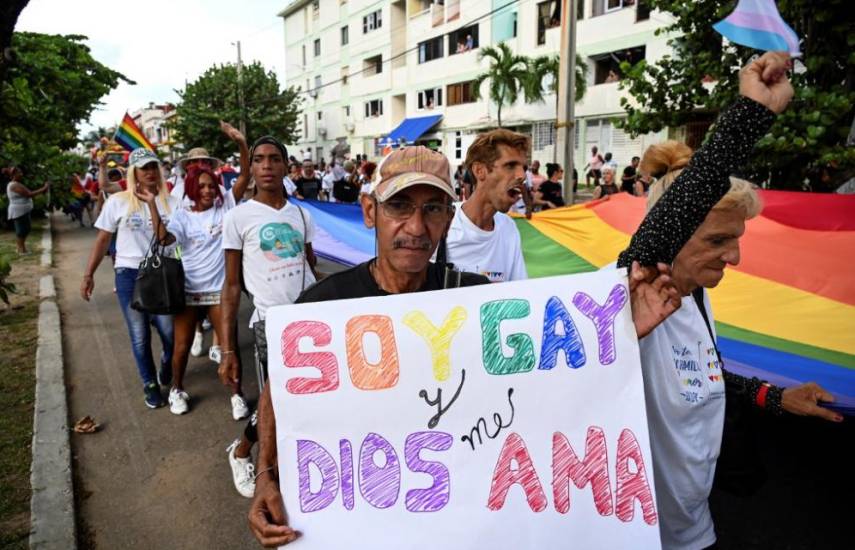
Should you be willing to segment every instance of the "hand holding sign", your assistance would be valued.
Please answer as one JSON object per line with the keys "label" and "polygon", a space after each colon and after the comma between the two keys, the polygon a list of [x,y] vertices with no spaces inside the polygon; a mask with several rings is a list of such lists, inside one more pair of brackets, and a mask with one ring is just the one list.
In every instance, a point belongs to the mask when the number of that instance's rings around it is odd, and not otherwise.
{"label": "hand holding sign", "polygon": [[[489,548],[557,547],[571,540],[581,547],[658,547],[658,530],[636,330],[630,315],[630,295],[623,270],[610,270],[589,274],[348,301],[292,305],[269,309],[267,320],[271,397],[276,419],[276,439],[282,496],[292,524],[306,534],[296,541],[299,548]],[[296,533],[286,524],[277,484],[265,472],[260,479],[250,516],[253,532],[265,545],[295,541]],[[632,284],[643,306],[654,315],[672,299],[666,267],[646,271],[637,266]]]}

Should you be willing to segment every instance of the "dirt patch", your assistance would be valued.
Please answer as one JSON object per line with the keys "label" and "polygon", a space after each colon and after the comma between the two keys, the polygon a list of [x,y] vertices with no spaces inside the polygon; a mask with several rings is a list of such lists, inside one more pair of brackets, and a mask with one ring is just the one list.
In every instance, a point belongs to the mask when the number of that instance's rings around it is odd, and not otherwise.
{"label": "dirt patch", "polygon": [[8,280],[16,285],[16,293],[10,295],[10,306],[0,303],[0,408],[3,412],[0,416],[0,548],[28,548],[30,493],[30,474],[35,372],[35,354],[38,340],[37,327],[39,303],[39,278],[47,272],[40,265],[40,241],[44,220],[34,221],[33,233],[28,239],[28,245],[33,253],[28,256],[18,257],[15,251],[14,234],[6,231],[0,232],[0,254],[12,259],[12,271]]}

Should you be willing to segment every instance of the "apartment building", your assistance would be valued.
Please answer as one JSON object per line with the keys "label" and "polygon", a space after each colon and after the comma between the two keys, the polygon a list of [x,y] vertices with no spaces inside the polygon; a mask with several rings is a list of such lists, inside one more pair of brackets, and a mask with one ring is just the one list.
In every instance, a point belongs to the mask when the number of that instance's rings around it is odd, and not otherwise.
{"label": "apartment building", "polygon": [[[505,41],[515,52],[532,57],[559,53],[562,0],[404,0],[390,1],[352,0],[295,0],[278,15],[284,19],[287,86],[297,86],[306,91],[300,141],[293,145],[316,158],[329,158],[332,148],[350,146],[350,153],[376,156],[401,142],[424,144],[445,153],[454,165],[461,162],[477,132],[497,125],[497,106],[488,100],[485,83],[482,99],[475,101],[471,81],[488,67],[488,61],[477,59],[482,47]],[[655,60],[668,52],[666,35],[656,36],[654,31],[670,23],[668,15],[650,10],[636,0],[582,0],[573,3],[577,8],[577,50],[588,65],[586,95],[576,104],[576,162],[584,165],[591,145],[612,153],[621,165],[649,144],[664,139],[665,132],[632,138],[614,125],[614,119],[624,116],[619,87],[621,61]],[[532,135],[534,157],[544,162],[554,160],[557,98],[553,93],[541,103],[505,105],[502,110],[503,125]]]}
{"label": "apartment building", "polygon": [[174,105],[168,103],[160,105],[150,102],[147,106],[135,111],[130,114],[134,121],[149,141],[161,155],[171,160],[175,160],[177,154],[175,141],[171,135],[172,131],[169,127],[169,121],[178,114]]}

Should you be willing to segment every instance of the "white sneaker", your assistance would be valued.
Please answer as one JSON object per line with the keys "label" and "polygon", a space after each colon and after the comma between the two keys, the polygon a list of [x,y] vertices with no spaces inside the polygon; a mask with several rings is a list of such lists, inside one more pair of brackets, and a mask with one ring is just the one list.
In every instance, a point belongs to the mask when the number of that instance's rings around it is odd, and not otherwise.
{"label": "white sneaker", "polygon": [[203,355],[203,350],[202,352],[204,335],[202,332],[196,332],[194,338],[191,348],[190,352],[192,356],[199,357]]}
{"label": "white sneaker", "polygon": [[247,404],[245,400],[241,395],[237,394],[232,394],[231,399],[232,413],[234,420],[238,421],[243,419],[249,416],[250,412],[248,408]]}
{"label": "white sneaker", "polygon": [[221,347],[217,345],[209,347],[208,357],[211,361],[220,364],[222,357],[221,351]]}
{"label": "white sneaker", "polygon": [[185,391],[172,387],[168,396],[168,400],[170,407],[170,412],[176,415],[180,415],[189,411],[189,396]]}
{"label": "white sneaker", "polygon": [[251,461],[250,457],[244,458],[239,458],[235,456],[235,450],[241,441],[237,438],[227,449],[229,461],[232,472],[234,485],[239,494],[247,498],[253,498],[255,487],[254,466]]}

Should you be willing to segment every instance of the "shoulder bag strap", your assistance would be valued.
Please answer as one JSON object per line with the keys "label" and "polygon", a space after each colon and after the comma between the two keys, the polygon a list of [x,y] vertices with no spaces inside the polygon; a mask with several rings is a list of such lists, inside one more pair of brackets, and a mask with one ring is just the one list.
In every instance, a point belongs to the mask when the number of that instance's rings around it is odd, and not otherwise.
{"label": "shoulder bag strap", "polygon": [[303,263],[302,278],[302,282],[301,293],[305,288],[306,275],[307,261],[307,253],[306,248],[307,244],[306,240],[307,234],[307,226],[303,210],[300,206],[295,204],[300,214],[303,225],[304,232],[303,233]]}
{"label": "shoulder bag strap", "polygon": [[716,339],[712,329],[711,323],[706,310],[703,298],[703,288],[699,287],[692,292],[692,295],[704,320],[715,349],[719,363],[723,365],[723,363],[720,351],[718,347]]}

